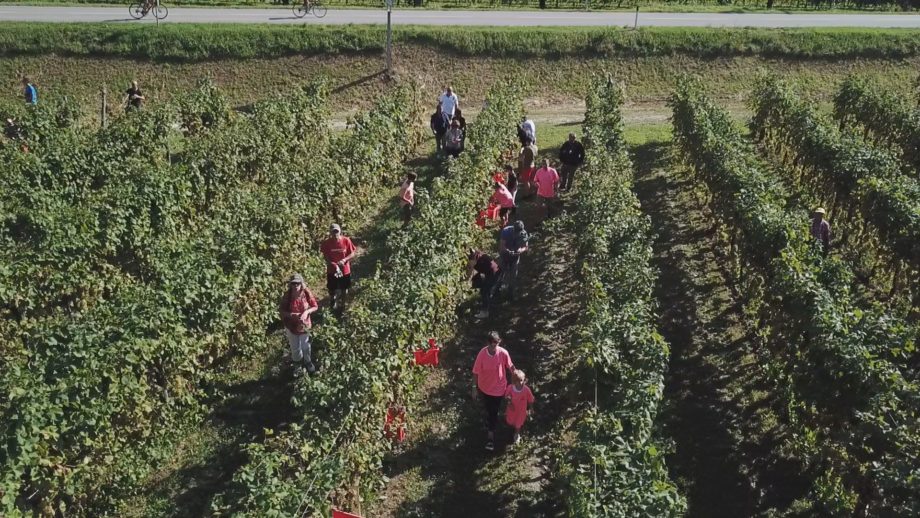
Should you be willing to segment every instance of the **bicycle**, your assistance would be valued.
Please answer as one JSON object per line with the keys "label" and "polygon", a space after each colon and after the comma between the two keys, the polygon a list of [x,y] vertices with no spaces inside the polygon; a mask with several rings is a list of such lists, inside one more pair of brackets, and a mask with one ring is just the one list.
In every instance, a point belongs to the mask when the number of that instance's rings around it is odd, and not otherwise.
{"label": "bicycle", "polygon": [[135,19],[140,19],[146,16],[151,11],[153,11],[154,17],[159,20],[165,19],[168,15],[168,9],[154,0],[149,0],[142,2],[138,2],[130,4],[129,9],[129,14]]}
{"label": "bicycle", "polygon": [[309,2],[305,1],[303,3],[293,6],[293,13],[297,18],[301,18],[312,12],[315,17],[320,18],[324,17],[327,13],[327,7],[315,0]]}

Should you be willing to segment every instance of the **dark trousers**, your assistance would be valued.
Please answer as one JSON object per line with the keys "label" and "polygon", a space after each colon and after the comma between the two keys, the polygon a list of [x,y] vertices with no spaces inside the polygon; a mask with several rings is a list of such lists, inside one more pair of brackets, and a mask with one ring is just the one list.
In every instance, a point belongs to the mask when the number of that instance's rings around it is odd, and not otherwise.
{"label": "dark trousers", "polygon": [[513,298],[520,261],[520,255],[515,255],[503,253],[501,255],[501,267],[504,286],[509,298]]}
{"label": "dark trousers", "polygon": [[490,308],[492,298],[493,298],[499,276],[498,274],[490,275],[491,276],[480,277],[476,280],[478,281],[477,287],[479,288],[481,298],[482,308],[486,310]]}
{"label": "dark trousers", "polygon": [[577,165],[573,165],[563,164],[560,169],[560,188],[567,191],[571,188],[573,181],[575,173],[578,167]]}
{"label": "dark trousers", "polygon": [[484,405],[486,413],[486,422],[488,431],[493,432],[496,430],[499,412],[503,397],[501,396],[491,396],[484,393],[480,389],[479,393]]}
{"label": "dark trousers", "polygon": [[413,206],[407,203],[407,204],[403,205],[401,209],[402,216],[404,225],[406,225],[410,222],[412,214]]}
{"label": "dark trousers", "polygon": [[442,132],[435,133],[436,145],[436,150],[440,151],[442,148],[443,140],[444,136],[446,133],[446,131]]}

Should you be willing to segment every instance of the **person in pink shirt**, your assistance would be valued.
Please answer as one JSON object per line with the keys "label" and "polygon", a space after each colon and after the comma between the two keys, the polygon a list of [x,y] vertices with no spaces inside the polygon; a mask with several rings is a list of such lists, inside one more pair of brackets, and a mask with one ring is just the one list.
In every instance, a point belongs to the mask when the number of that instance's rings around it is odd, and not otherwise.
{"label": "person in pink shirt", "polygon": [[543,165],[535,174],[535,181],[537,188],[537,194],[541,205],[546,208],[546,216],[550,216],[550,209],[553,199],[555,199],[558,186],[560,182],[560,177],[556,170],[550,166],[550,159],[544,159]]}
{"label": "person in pink shirt", "polygon": [[501,342],[500,336],[496,331],[491,331],[488,336],[488,345],[480,350],[477,356],[472,370],[473,378],[472,397],[482,399],[486,412],[486,420],[488,432],[486,450],[490,451],[494,450],[494,434],[497,424],[499,410],[508,384],[508,376],[514,369],[513,364],[508,351],[499,346]]}
{"label": "person in pink shirt", "polygon": [[520,370],[514,370],[512,376],[513,383],[507,386],[505,393],[505,398],[507,402],[506,409],[506,423],[514,429],[514,433],[512,444],[518,444],[520,441],[520,431],[525,421],[528,414],[528,407],[534,404],[534,397],[529,387],[525,384],[526,380],[526,376],[524,372]]}
{"label": "person in pink shirt", "polygon": [[414,183],[417,178],[416,174],[411,172],[407,174],[405,181],[401,184],[399,194],[399,201],[403,218],[403,225],[404,227],[408,225],[411,219],[412,212],[414,205],[414,197],[415,193],[414,188]]}
{"label": "person in pink shirt", "polygon": [[501,227],[506,226],[510,215],[514,213],[515,203],[513,194],[509,191],[505,185],[496,181],[493,186],[494,190],[492,197],[490,199],[490,203],[498,205],[500,207],[499,214],[501,222]]}

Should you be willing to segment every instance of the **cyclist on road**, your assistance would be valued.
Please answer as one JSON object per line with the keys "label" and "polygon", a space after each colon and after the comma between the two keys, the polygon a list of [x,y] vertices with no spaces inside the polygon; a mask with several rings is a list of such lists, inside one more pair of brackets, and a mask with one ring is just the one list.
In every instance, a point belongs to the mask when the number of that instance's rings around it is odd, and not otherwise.
{"label": "cyclist on road", "polygon": [[521,255],[528,250],[528,246],[529,236],[522,221],[518,220],[513,223],[503,228],[500,233],[500,241],[499,246],[501,263],[500,268],[502,272],[502,283],[509,300],[513,300],[516,281]]}

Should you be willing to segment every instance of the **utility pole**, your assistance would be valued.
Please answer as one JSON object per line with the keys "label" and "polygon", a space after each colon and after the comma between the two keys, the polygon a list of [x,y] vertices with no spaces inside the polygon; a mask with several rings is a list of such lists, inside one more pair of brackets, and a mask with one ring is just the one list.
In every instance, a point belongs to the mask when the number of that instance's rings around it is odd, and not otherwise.
{"label": "utility pole", "polygon": [[392,77],[392,30],[391,19],[393,3],[393,0],[386,0],[387,16],[386,48],[386,74],[388,79]]}
{"label": "utility pole", "polygon": [[107,87],[103,86],[101,93],[101,122],[102,128],[105,128],[107,124]]}
{"label": "utility pole", "polygon": [[639,6],[637,2],[636,9],[634,23],[634,30],[636,30],[638,25],[639,10]]}

